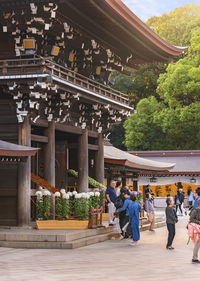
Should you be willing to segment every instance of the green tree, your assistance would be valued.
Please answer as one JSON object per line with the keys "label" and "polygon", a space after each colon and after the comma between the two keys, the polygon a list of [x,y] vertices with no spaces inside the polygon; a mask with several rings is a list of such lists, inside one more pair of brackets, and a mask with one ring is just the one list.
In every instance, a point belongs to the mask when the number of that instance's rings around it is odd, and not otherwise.
{"label": "green tree", "polygon": [[188,55],[184,58],[172,64],[167,67],[166,73],[160,75],[158,82],[157,93],[160,97],[160,102],[154,98],[144,99],[139,102],[137,107],[138,113],[137,115],[132,115],[130,119],[125,122],[125,132],[126,143],[128,150],[137,150],[184,149],[200,149],[200,132],[199,128],[200,124],[200,29],[194,33],[194,34],[191,40],[191,45],[188,51]]}
{"label": "green tree", "polygon": [[147,150],[164,149],[166,146],[165,141],[165,135],[162,130],[162,128],[157,121],[154,123],[154,114],[161,111],[163,109],[164,105],[158,102],[154,96],[150,98],[142,99],[137,106],[137,114],[132,114],[130,118],[125,121],[124,125],[126,133],[125,136],[125,143],[129,151],[130,150]]}
{"label": "green tree", "polygon": [[174,45],[184,46],[188,46],[192,36],[192,32],[198,30],[200,26],[200,5],[196,5],[192,3],[179,8],[177,8],[172,12],[168,14],[164,14],[159,17],[155,16],[150,18],[146,23],[149,27],[153,30],[162,38],[168,42]]}
{"label": "green tree", "polygon": [[113,146],[122,150],[127,150],[125,144],[124,145],[125,134],[125,130],[123,125],[124,121],[123,121],[119,124],[115,124],[113,125],[111,130],[107,133],[111,133],[109,135],[109,139],[111,143]]}

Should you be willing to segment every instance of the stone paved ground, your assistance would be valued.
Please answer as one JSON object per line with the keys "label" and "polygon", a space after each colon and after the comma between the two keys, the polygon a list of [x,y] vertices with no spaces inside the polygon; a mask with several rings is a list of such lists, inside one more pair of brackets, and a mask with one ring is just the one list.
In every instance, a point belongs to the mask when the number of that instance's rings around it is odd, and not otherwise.
{"label": "stone paved ground", "polygon": [[165,249],[167,232],[165,227],[156,230],[156,233],[145,232],[141,233],[141,241],[139,247],[133,247],[129,246],[129,241],[108,241],[86,247],[73,250],[58,250],[20,249],[0,248],[0,281],[64,281],[71,280],[80,281],[84,280],[101,281],[125,281],[129,280],[134,281],[143,281],[194,280],[200,280],[200,265],[195,265],[191,263],[191,259],[193,246],[191,242],[187,247],[187,233],[185,227],[187,218],[181,218],[177,226],[177,233],[174,245],[176,249],[171,251]]}

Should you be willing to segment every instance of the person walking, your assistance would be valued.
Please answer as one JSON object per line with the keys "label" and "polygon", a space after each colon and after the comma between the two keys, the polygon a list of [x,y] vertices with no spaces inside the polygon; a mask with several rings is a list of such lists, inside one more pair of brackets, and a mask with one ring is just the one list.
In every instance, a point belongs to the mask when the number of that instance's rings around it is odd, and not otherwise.
{"label": "person walking", "polygon": [[172,250],[174,249],[172,245],[175,235],[175,223],[179,222],[178,221],[178,218],[176,212],[174,208],[174,202],[172,198],[168,197],[166,201],[167,205],[165,212],[166,214],[166,221],[168,232],[168,240],[167,242],[166,249]]}
{"label": "person walking", "polygon": [[131,193],[130,198],[131,203],[130,203],[128,208],[129,210],[129,218],[131,223],[132,233],[132,237],[133,241],[129,244],[132,246],[134,246],[138,245],[138,241],[140,240],[139,223],[139,213],[141,209],[141,206],[137,203],[136,198],[136,197],[133,193],[132,195]]}
{"label": "person walking", "polygon": [[195,190],[194,194],[195,202],[194,200],[194,205],[193,209],[197,209],[198,207],[198,201],[200,198],[200,187],[199,187]]}
{"label": "person walking", "polygon": [[187,195],[188,207],[189,211],[192,209],[193,205],[194,198],[193,193],[191,189],[192,188],[188,188]]}
{"label": "person walking", "polygon": [[110,184],[111,185],[107,187],[106,194],[106,198],[108,203],[109,215],[109,226],[113,226],[114,214],[116,210],[114,203],[115,203],[117,197],[115,189],[116,182],[113,180],[111,180]]}
{"label": "person walking", "polygon": [[146,196],[145,206],[145,210],[147,213],[147,217],[150,224],[150,229],[148,230],[154,232],[155,230],[154,231],[155,223],[155,213],[153,203],[152,197],[151,193],[147,193]]}
{"label": "person walking", "polygon": [[178,207],[180,211],[180,215],[183,216],[183,210],[182,208],[184,200],[184,192],[183,194],[181,187],[177,192],[176,196],[175,197],[176,213],[177,213]]}
{"label": "person walking", "polygon": [[[120,197],[123,197],[123,206],[120,208],[116,206],[117,210],[118,213],[119,211],[119,220],[121,231],[121,232],[123,235],[123,237],[127,238],[125,232],[127,231],[123,231],[125,225],[129,223],[129,206],[130,202],[129,198],[130,194],[129,190],[125,188],[122,188]],[[126,228],[127,230],[127,227]]]}
{"label": "person walking", "polygon": [[[197,208],[193,210],[190,216],[190,220],[189,223],[197,224],[198,226],[197,225],[196,229],[199,229],[200,221],[200,201],[199,199],[197,204],[198,204]],[[194,242],[196,242],[194,247],[193,254],[192,263],[196,263],[200,264],[200,261],[198,259],[198,253],[200,246],[200,238],[199,231],[196,230],[196,233],[198,236],[197,240]]]}

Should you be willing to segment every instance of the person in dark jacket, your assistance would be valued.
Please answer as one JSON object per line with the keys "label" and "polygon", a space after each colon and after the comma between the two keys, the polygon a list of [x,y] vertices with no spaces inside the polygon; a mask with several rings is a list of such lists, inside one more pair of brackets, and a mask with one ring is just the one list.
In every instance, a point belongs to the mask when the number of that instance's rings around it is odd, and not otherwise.
{"label": "person in dark jacket", "polygon": [[166,201],[167,205],[165,212],[166,214],[166,221],[168,232],[168,239],[166,247],[167,249],[172,250],[174,249],[172,245],[175,235],[175,223],[179,222],[177,217],[176,212],[173,206],[174,206],[174,202],[172,198],[168,197]]}
{"label": "person in dark jacket", "polygon": [[176,214],[179,207],[179,209],[182,217],[183,215],[183,211],[182,207],[184,202],[184,194],[181,188],[177,191],[177,193],[175,197],[176,212]]}
{"label": "person in dark jacket", "polygon": [[[190,216],[190,223],[194,223],[200,225],[200,200],[198,200],[197,205],[198,203],[198,207],[192,211],[192,212]],[[196,244],[195,245],[193,252],[193,254],[192,263],[196,263],[200,264],[200,261],[198,259],[198,253],[200,246],[200,236]]]}
{"label": "person in dark jacket", "polygon": [[[124,236],[123,230],[124,226],[129,222],[128,205],[128,204],[130,193],[128,189],[124,187],[124,188],[121,189],[121,193],[120,195],[123,201],[123,204],[120,209],[119,207],[117,210],[119,213],[119,222],[121,230],[121,232]],[[127,238],[126,235],[125,233],[125,238]],[[122,240],[122,237],[121,238]]]}

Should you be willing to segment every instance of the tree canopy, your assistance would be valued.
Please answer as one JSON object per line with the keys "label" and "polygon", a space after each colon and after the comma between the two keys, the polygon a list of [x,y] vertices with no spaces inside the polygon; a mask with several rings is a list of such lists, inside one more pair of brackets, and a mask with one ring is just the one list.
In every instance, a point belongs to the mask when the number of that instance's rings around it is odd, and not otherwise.
{"label": "tree canopy", "polygon": [[194,33],[194,34],[191,40],[191,45],[188,51],[188,55],[184,58],[168,66],[165,73],[161,74],[158,80],[157,94],[160,96],[160,102],[154,97],[144,99],[139,102],[137,106],[138,114],[132,115],[130,119],[125,122],[125,131],[126,129],[125,142],[128,150],[145,150],[178,149],[200,149],[200,132],[199,128],[200,122],[200,29]]}
{"label": "tree canopy", "polygon": [[192,31],[197,31],[200,26],[200,6],[192,3],[176,9],[167,15],[166,13],[159,17],[155,16],[150,18],[146,23],[149,27],[153,30],[162,38],[168,42],[174,45],[179,46],[188,46],[190,42],[192,35]]}
{"label": "tree canopy", "polygon": [[[171,44],[182,46],[189,46],[188,53],[167,66],[162,64],[143,65],[137,70],[131,70],[131,76],[129,77],[122,74],[115,74],[115,88],[121,91],[129,94],[132,104],[137,110],[137,114],[133,114],[129,119],[124,122],[125,134],[123,142],[123,130],[119,130],[121,136],[117,138],[124,143],[128,150],[149,150],[200,149],[200,45],[200,6],[193,4],[189,4],[176,9],[168,15],[165,14],[160,17],[153,17],[147,21],[147,24],[159,35]],[[124,148],[114,140],[117,137],[118,125],[115,125],[115,136],[111,131],[111,142],[119,148]]]}

